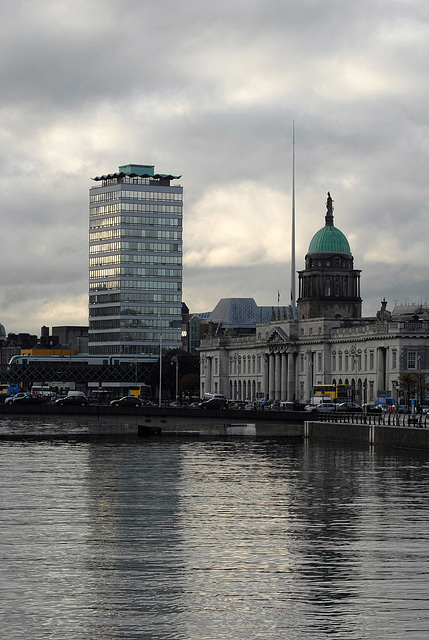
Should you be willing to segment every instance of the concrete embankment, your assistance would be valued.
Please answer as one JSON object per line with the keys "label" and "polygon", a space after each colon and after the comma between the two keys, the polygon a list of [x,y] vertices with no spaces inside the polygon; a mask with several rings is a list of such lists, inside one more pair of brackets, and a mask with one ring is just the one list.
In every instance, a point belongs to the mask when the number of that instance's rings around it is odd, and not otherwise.
{"label": "concrete embankment", "polygon": [[274,412],[270,416],[270,412],[240,411],[198,411],[169,413],[165,412],[145,414],[139,424],[139,435],[146,435],[153,433],[158,433],[174,435],[183,433],[207,436],[219,436],[231,435],[237,425],[254,425],[254,435],[268,437],[303,437],[303,415],[294,418],[291,414],[279,416]]}
{"label": "concrete embankment", "polygon": [[425,450],[429,451],[429,429],[421,428],[410,426],[391,426],[380,424],[361,424],[357,423],[349,424],[339,423],[341,422],[330,423],[325,421],[321,422],[314,421],[304,423],[304,437],[310,441],[317,440],[328,440],[333,441],[355,443],[411,449]]}
{"label": "concrete embankment", "polygon": [[338,416],[336,421],[328,422],[328,417],[321,421],[305,412],[273,411],[241,411],[225,410],[221,411],[184,408],[90,406],[86,407],[56,406],[10,406],[0,405],[0,440],[54,440],[87,441],[101,439],[113,439],[125,441],[148,437],[213,437],[240,436],[305,438],[309,441],[320,440],[355,443],[429,451],[429,428],[419,428],[409,424],[396,425],[383,424],[383,420],[369,420],[366,424],[356,415],[351,423],[346,416]]}
{"label": "concrete embankment", "polygon": [[[127,440],[138,437],[161,436],[194,436],[221,437],[233,435],[251,435],[266,437],[303,437],[304,413],[259,411],[239,411],[227,410],[219,411],[182,408],[89,406],[81,407],[47,405],[43,406],[8,406],[0,405],[0,440],[45,440],[56,439],[61,440],[120,439]],[[255,427],[245,428],[247,424]]]}

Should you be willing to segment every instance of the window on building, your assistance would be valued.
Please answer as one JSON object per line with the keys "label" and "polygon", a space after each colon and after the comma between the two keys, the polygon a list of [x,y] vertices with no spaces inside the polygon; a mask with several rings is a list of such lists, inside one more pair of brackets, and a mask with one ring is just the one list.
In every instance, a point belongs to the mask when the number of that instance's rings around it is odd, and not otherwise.
{"label": "window on building", "polygon": [[320,354],[318,354],[317,360],[318,372],[321,372],[322,370],[322,355]]}
{"label": "window on building", "polygon": [[392,349],[392,369],[395,370],[397,369],[397,352],[395,348],[393,351]]}
{"label": "window on building", "polygon": [[369,383],[369,401],[371,404],[374,400],[374,383],[375,382],[371,381]]}
{"label": "window on building", "polygon": [[345,371],[347,371],[349,367],[349,359],[348,355],[345,355]]}
{"label": "window on building", "polygon": [[339,354],[338,359],[338,368],[340,372],[342,369],[342,356],[343,355]]}
{"label": "window on building", "polygon": [[416,369],[417,367],[417,355],[415,351],[408,351],[407,354],[407,368],[410,369]]}
{"label": "window on building", "polygon": [[369,369],[372,370],[374,369],[374,351],[370,351],[369,365]]}
{"label": "window on building", "polygon": [[332,357],[332,366],[334,372],[336,369],[336,356],[335,353]]}

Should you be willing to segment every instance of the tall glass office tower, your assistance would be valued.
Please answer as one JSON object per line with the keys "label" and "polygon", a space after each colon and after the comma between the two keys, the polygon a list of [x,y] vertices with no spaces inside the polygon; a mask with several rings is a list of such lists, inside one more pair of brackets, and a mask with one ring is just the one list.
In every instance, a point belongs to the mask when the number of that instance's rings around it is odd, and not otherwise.
{"label": "tall glass office tower", "polygon": [[165,174],[156,174],[152,165],[130,165],[119,166],[118,172],[93,178],[96,184],[90,191],[89,268],[89,354],[94,355],[139,355],[159,354],[161,342],[164,349],[181,347],[182,259],[182,216],[183,190],[180,185],[171,185],[172,181],[181,177]]}

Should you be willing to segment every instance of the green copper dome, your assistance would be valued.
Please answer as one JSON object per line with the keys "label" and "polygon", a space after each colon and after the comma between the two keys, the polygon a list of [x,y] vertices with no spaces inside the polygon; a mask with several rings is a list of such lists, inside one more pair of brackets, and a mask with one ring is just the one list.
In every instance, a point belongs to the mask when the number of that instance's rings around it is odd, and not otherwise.
{"label": "green copper dome", "polygon": [[311,253],[325,252],[336,253],[351,253],[349,242],[343,233],[338,229],[332,225],[327,224],[314,235],[310,243],[308,252]]}
{"label": "green copper dome", "polygon": [[351,254],[350,246],[347,239],[343,233],[334,226],[333,205],[333,201],[329,191],[326,204],[327,212],[325,216],[325,226],[316,233],[311,240],[308,253],[317,253],[321,252],[336,253],[346,253]]}

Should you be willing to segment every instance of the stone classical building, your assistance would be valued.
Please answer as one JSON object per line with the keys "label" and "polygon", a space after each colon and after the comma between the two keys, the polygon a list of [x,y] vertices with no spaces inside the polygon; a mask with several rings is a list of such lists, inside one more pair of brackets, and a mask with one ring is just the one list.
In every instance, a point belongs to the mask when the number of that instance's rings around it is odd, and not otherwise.
{"label": "stone classical building", "polygon": [[253,335],[241,336],[228,333],[208,335],[200,344],[201,378],[201,395],[208,392],[221,393],[230,399],[309,402],[316,384],[350,384],[352,398],[360,403],[373,402],[376,397],[394,397],[399,399],[398,380],[400,373],[411,372],[427,373],[429,369],[429,323],[427,309],[422,307],[396,307],[391,314],[386,308],[387,304],[384,299],[376,317],[361,318],[360,271],[354,268],[354,261],[347,238],[334,224],[332,199],[328,192],[324,226],[313,236],[305,260],[305,269],[299,272],[299,292],[296,315],[278,307],[275,319],[257,324]]}

